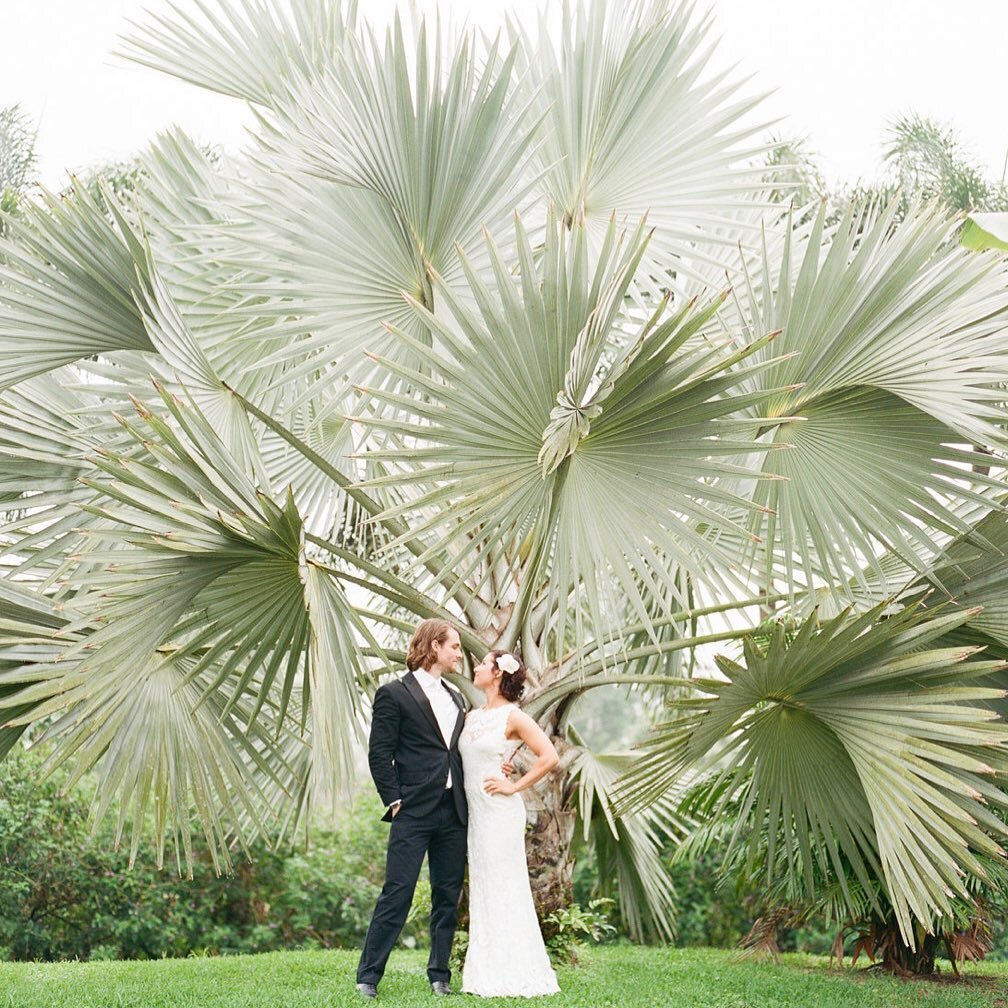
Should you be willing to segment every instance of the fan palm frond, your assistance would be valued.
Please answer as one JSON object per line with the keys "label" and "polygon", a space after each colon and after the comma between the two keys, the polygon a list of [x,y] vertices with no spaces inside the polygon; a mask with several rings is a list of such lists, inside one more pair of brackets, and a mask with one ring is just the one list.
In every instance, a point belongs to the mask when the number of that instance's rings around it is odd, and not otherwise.
{"label": "fan palm frond", "polygon": [[235,184],[229,242],[211,260],[240,267],[246,302],[234,318],[254,328],[251,339],[276,343],[256,364],[286,384],[303,375],[329,382],[349,373],[361,379],[373,370],[362,350],[402,354],[402,344],[388,338],[382,324],[389,321],[423,339],[425,334],[402,297],[405,293],[434,308],[427,268],[432,267],[449,280],[461,278],[456,246],[477,243],[483,226],[496,228],[527,200],[536,122],[506,104],[512,89],[514,54],[490,53],[481,60],[472,33],[462,36],[450,58],[440,32],[420,27],[415,41],[408,38],[397,19],[383,40],[370,33],[346,44],[344,55],[315,80],[276,91],[273,108],[261,115],[256,145],[243,182]]}
{"label": "fan palm frond", "polygon": [[595,853],[601,896],[618,892],[619,910],[630,937],[639,942],[653,937],[670,942],[675,934],[676,893],[661,855],[666,844],[684,837],[691,824],[676,813],[677,796],[674,791],[664,795],[658,802],[639,811],[621,815],[614,811],[611,792],[614,782],[629,769],[636,757],[630,753],[597,754],[583,745],[571,766],[571,779],[579,788],[576,808],[583,841],[591,840]]}
{"label": "fan palm frond", "polygon": [[192,5],[172,2],[162,14],[150,14],[146,23],[133,22],[133,33],[123,39],[122,56],[204,88],[265,106],[280,83],[295,77],[313,77],[339,56],[345,36],[356,27],[358,3],[354,0],[288,0],[283,4],[266,0],[245,0],[239,5],[221,0],[197,0],[198,15],[192,14]]}
{"label": "fan palm frond", "polygon": [[[107,451],[92,460],[98,472],[82,480],[97,496],[85,509],[104,518],[106,525],[86,531],[103,549],[91,558],[105,560],[104,568],[82,572],[75,601],[79,616],[62,631],[69,641],[41,684],[27,687],[13,699],[22,704],[46,697],[31,713],[35,718],[57,713],[74,728],[73,742],[60,744],[60,758],[85,745],[87,766],[102,758],[114,767],[99,785],[104,810],[119,783],[140,814],[154,787],[167,789],[157,800],[170,805],[188,858],[188,839],[181,824],[194,800],[207,841],[220,851],[224,828],[214,809],[231,793],[246,797],[236,776],[245,766],[229,749],[246,733],[249,747],[266,730],[265,714],[279,736],[294,698],[303,730],[312,711],[312,770],[317,786],[332,792],[346,785],[353,771],[353,744],[360,731],[361,702],[376,681],[367,654],[383,660],[380,645],[348,601],[334,571],[306,555],[302,522],[290,494],[282,507],[255,490],[194,404],[184,407],[165,394],[163,405],[172,424],[138,405],[139,421],[122,421],[125,430],[149,451],[149,458],[117,457]],[[212,806],[208,781],[153,779],[143,768],[145,748],[126,737],[138,729],[129,721],[129,698],[150,706],[149,743],[166,752],[192,746],[203,772],[215,775]],[[243,725],[234,734],[222,734],[221,719],[235,719],[241,710]],[[227,807],[233,829],[237,826],[236,802]],[[168,820],[157,826],[162,845]],[[164,769],[175,773],[173,756]]]}
{"label": "fan palm frond", "polygon": [[[405,395],[364,388],[380,407],[360,419],[369,427],[398,437],[395,449],[367,452],[394,467],[386,478],[369,482],[417,488],[414,497],[386,514],[412,514],[411,534],[430,534],[434,549],[517,549],[525,535],[533,532],[537,562],[552,561],[550,583],[565,623],[564,585],[583,586],[595,629],[605,627],[603,596],[621,590],[645,625],[651,620],[641,596],[660,581],[679,602],[682,591],[671,571],[677,564],[697,578],[722,584],[731,579],[732,556],[720,556],[715,536],[696,533],[696,521],[728,528],[719,507],[745,507],[745,501],[719,487],[716,475],[736,478],[753,470],[722,462],[724,456],[761,452],[759,444],[734,438],[733,418],[763,397],[736,394],[746,369],[734,367],[773,335],[741,349],[684,348],[691,335],[709,318],[716,305],[665,314],[662,308],[638,323],[624,316],[624,297],[646,244],[643,228],[622,240],[613,221],[599,258],[590,257],[584,231],[550,224],[539,266],[521,222],[515,225],[522,270],[513,278],[490,241],[497,274],[492,289],[470,269],[469,282],[479,310],[474,312],[435,277],[436,290],[454,319],[451,327],[414,300],[413,307],[438,341],[432,348],[395,329],[394,333],[425,362],[422,372],[376,356],[380,365],[411,389]],[[717,554],[724,569],[709,561]]]}
{"label": "fan palm frond", "polygon": [[717,661],[727,680],[697,679],[697,696],[682,702],[683,716],[657,728],[636,765],[618,783],[617,809],[626,811],[661,795],[685,770],[717,757],[720,804],[735,802],[741,810],[728,847],[748,848],[750,860],[761,856],[760,835],[766,829],[768,885],[780,869],[796,899],[814,897],[816,873],[842,880],[847,863],[867,891],[873,878],[883,879],[904,935],[911,944],[914,920],[927,928],[935,917],[950,913],[953,895],[966,895],[964,879],[983,872],[979,856],[1002,858],[1006,827],[995,811],[1008,805],[995,776],[1005,773],[1007,730],[983,703],[1003,693],[983,683],[999,662],[970,660],[977,648],[931,648],[934,642],[975,615],[974,609],[933,615],[917,603],[883,619],[883,605],[856,616],[844,614],[819,625],[814,615],[804,622],[790,641],[778,625],[765,653],[745,641],[745,667],[722,656]]}
{"label": "fan palm frond", "polygon": [[756,138],[765,126],[741,123],[763,98],[740,95],[740,82],[725,73],[704,77],[703,70],[712,49],[710,16],[695,17],[695,5],[686,2],[671,9],[666,0],[636,0],[620,6],[565,0],[562,9],[562,31],[555,41],[545,9],[537,38],[512,24],[513,34],[523,40],[523,85],[536,115],[543,118],[543,143],[538,154],[546,200],[566,223],[586,226],[595,249],[603,240],[611,215],[635,221],[646,214],[656,231],[646,258],[653,281],[660,287],[723,244],[728,249],[759,237],[759,220],[740,221],[733,212],[751,203],[754,190],[763,190],[766,168],[755,161],[762,148]]}
{"label": "fan palm frond", "polygon": [[806,242],[786,249],[775,277],[768,259],[756,294],[751,288],[745,310],[751,333],[781,329],[771,353],[777,361],[756,375],[756,383],[789,389],[772,396],[765,413],[791,419],[762,426],[760,435],[790,450],[766,455],[762,471],[783,478],[759,484],[753,497],[768,508],[762,554],[764,584],[772,584],[775,568],[786,583],[814,584],[817,572],[837,594],[868,565],[886,586],[875,558],[889,550],[912,568],[923,572],[946,538],[969,529],[956,510],[963,501],[987,503],[978,492],[997,482],[969,469],[978,462],[973,445],[1003,446],[1001,383],[1008,379],[1008,305],[1004,266],[994,259],[974,256],[949,241],[956,224],[935,208],[917,209],[896,225],[894,204],[884,207],[853,204],[830,238],[823,243],[825,207]]}
{"label": "fan palm frond", "polygon": [[25,202],[21,214],[8,220],[8,236],[0,241],[0,389],[8,388],[25,379],[90,355],[124,350],[152,350],[135,297],[145,291],[147,282],[143,239],[128,214],[107,188],[103,188],[104,205],[98,203],[81,184],[74,182],[64,198],[45,192],[41,203]]}

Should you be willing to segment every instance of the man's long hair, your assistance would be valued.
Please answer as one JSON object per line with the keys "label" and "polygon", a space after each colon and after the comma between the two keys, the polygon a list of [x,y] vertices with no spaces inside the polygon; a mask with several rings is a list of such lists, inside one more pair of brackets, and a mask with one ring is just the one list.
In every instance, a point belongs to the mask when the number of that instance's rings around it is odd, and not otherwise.
{"label": "man's long hair", "polygon": [[407,667],[411,672],[419,668],[428,669],[435,660],[434,644],[444,644],[449,634],[454,628],[450,622],[436,617],[422,621],[414,632],[408,648],[406,662]]}

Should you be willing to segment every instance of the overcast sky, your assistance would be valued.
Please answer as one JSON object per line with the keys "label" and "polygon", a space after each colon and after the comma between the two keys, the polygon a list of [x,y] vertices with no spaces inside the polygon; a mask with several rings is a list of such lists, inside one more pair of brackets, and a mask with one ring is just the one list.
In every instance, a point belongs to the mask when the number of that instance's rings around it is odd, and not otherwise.
{"label": "overcast sky", "polygon": [[[1008,148],[1008,63],[1008,2],[1002,0],[730,0],[701,0],[698,7],[712,6],[722,42],[713,60],[719,67],[738,63],[740,72],[755,78],[746,86],[754,92],[775,91],[765,104],[766,118],[788,117],[775,130],[808,138],[830,183],[877,176],[884,128],[894,115],[911,110],[953,124],[970,152],[996,177],[1001,177]],[[156,132],[176,123],[201,141],[239,150],[247,116],[240,102],[208,93],[109,55],[128,18],[142,19],[144,10],[165,11],[172,5],[165,0],[5,0],[3,21],[6,38],[0,68],[0,106],[19,102],[38,122],[41,179],[50,187],[61,185],[67,171],[124,157],[146,145]],[[538,0],[442,0],[441,7],[489,28],[500,22],[500,11],[509,8],[532,20]],[[362,8],[380,18],[395,5],[391,0],[362,0]],[[178,0],[186,9],[196,10],[195,0]],[[422,9],[433,8],[435,1],[416,0]]]}

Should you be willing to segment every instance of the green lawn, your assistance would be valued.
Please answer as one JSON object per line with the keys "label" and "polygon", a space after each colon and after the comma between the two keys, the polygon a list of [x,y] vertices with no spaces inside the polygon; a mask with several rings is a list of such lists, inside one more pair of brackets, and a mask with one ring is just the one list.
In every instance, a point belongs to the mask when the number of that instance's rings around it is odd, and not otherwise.
{"label": "green lawn", "polygon": [[[983,964],[970,968],[966,982],[952,984],[901,981],[848,968],[829,970],[824,959],[800,955],[785,956],[780,964],[738,963],[726,951],[610,947],[588,950],[580,967],[559,970],[561,994],[540,1002],[552,1006],[711,1008],[995,1008],[1008,1005],[1008,964]],[[0,1008],[222,1008],[312,1008],[364,1004],[353,991],[355,951],[269,953],[261,955],[142,962],[0,963]],[[396,951],[379,990],[379,1002],[406,1008],[431,1005],[423,953]],[[485,1005],[530,1004],[523,999],[479,999]],[[452,1004],[477,1003],[473,997],[459,997]]]}

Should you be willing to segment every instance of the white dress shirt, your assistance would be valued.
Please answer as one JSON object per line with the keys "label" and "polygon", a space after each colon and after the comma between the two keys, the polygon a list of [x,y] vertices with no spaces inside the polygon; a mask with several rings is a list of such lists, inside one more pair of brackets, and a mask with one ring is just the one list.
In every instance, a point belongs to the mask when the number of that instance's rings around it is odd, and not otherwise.
{"label": "white dress shirt", "polygon": [[[439,677],[435,678],[426,670],[419,668],[412,673],[422,688],[430,703],[433,710],[446,746],[450,747],[459,711],[458,707]],[[452,788],[452,780],[449,768],[446,789]]]}

